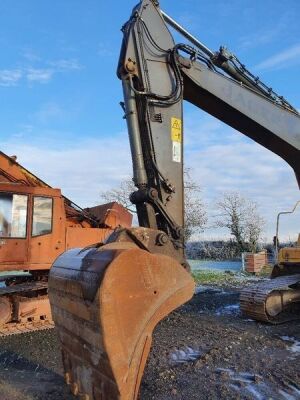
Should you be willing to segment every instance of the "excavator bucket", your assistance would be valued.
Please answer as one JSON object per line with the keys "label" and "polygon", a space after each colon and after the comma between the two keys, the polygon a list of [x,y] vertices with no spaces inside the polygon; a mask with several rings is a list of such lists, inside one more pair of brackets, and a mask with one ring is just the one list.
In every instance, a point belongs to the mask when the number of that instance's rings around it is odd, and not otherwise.
{"label": "excavator bucket", "polygon": [[49,293],[53,317],[62,347],[62,355],[66,382],[71,388],[72,393],[83,400],[133,400],[137,398],[140,383],[151,344],[152,333],[157,323],[173,310],[191,298],[194,292],[194,283],[189,273],[173,258],[159,254],[152,254],[132,241],[124,242],[113,242],[103,246],[84,249],[74,249],[65,253],[56,260],[50,272]]}

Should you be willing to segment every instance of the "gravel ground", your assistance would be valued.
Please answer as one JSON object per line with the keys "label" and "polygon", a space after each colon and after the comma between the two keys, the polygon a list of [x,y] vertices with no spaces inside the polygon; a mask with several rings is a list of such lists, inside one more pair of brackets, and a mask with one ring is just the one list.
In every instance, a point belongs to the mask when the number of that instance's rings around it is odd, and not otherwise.
{"label": "gravel ground", "polygon": [[[244,319],[240,314],[238,303],[239,291],[236,287],[227,288],[209,287],[201,287],[191,301],[174,312],[161,322],[155,331],[152,349],[141,386],[140,399],[150,400],[205,399],[228,400],[232,399],[283,400],[300,399],[300,321],[277,326],[271,326]],[[54,330],[8,337],[0,339],[0,400],[75,400],[63,382],[59,347]]]}

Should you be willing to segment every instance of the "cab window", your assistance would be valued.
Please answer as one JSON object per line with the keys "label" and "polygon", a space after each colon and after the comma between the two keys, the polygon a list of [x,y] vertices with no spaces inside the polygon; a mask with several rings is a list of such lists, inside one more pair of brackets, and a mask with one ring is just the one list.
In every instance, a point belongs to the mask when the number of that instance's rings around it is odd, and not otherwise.
{"label": "cab window", "polygon": [[23,195],[6,193],[0,193],[0,237],[26,238],[26,232],[27,210],[28,199],[27,195]]}
{"label": "cab window", "polygon": [[32,230],[32,236],[36,236],[43,235],[51,233],[52,229],[52,212],[53,200],[52,198],[44,197],[34,196],[33,201],[33,207]]}

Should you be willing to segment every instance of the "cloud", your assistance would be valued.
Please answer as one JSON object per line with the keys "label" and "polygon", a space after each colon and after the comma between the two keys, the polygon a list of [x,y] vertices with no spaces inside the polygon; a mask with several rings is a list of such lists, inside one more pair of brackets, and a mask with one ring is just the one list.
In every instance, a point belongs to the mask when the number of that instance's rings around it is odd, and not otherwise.
{"label": "cloud", "polygon": [[250,35],[240,37],[239,39],[239,43],[238,47],[243,49],[247,49],[261,45],[264,45],[269,43],[273,41],[273,39],[277,37],[279,34],[281,30],[279,26],[276,26],[275,28],[267,30],[256,32]]}
{"label": "cloud", "polygon": [[58,60],[49,62],[49,66],[50,65],[55,68],[56,71],[75,70],[81,70],[83,67],[79,62],[77,59],[62,59]]}
{"label": "cloud", "polygon": [[12,134],[12,140],[16,139],[15,138],[19,139],[30,136],[33,130],[33,126],[29,124],[20,124],[18,130]]}
{"label": "cloud", "polygon": [[281,69],[286,68],[292,65],[298,64],[300,61],[300,44],[297,44],[274,55],[261,62],[254,67],[255,69],[260,70]]}
{"label": "cloud", "polygon": [[[267,220],[266,231],[267,236],[270,240],[274,232],[277,213],[281,211],[290,209],[299,198],[299,191],[294,173],[291,167],[279,157],[238,132],[201,112],[188,114],[186,119],[185,142],[185,161],[186,167],[190,167],[192,178],[202,187],[202,197],[207,206],[209,216],[215,215],[215,203],[217,198],[227,191],[238,191],[245,197],[250,198],[258,203],[260,212]],[[291,234],[296,235],[299,230],[300,218],[292,218],[282,231],[285,236]],[[205,236],[217,237],[220,233],[216,229],[205,232]],[[197,126],[197,120],[202,121]]]}
{"label": "cloud", "polygon": [[16,86],[22,77],[23,74],[21,70],[19,69],[14,69],[10,70],[6,69],[7,70],[0,70],[0,86],[10,87],[15,86]]}
{"label": "cloud", "polygon": [[[56,136],[62,139],[53,140],[52,144],[43,139],[43,144],[31,144],[25,139],[13,138],[2,145],[1,150],[8,154],[16,154],[18,158],[18,162],[53,187],[61,188],[63,193],[73,201],[83,207],[93,206],[100,203],[100,193],[103,191],[119,185],[122,180],[132,175],[130,151],[126,132],[115,135],[113,138],[89,139],[74,138],[72,141],[64,141],[65,132],[56,132]],[[42,132],[43,136],[47,136],[47,132]]]}
{"label": "cloud", "polygon": [[12,69],[0,70],[0,86],[4,86],[8,87],[17,86],[23,78],[30,82],[46,83],[50,81],[52,77],[54,72],[52,69],[34,68],[20,68],[18,69]]}
{"label": "cloud", "polygon": [[[0,70],[0,86],[4,86],[9,87],[16,86],[21,83],[22,80],[27,82],[31,84],[36,83],[44,84],[50,82],[54,75],[68,71],[72,71],[81,70],[83,67],[77,59],[61,59],[59,60],[51,61],[44,64],[40,62],[41,66],[37,67],[22,65],[18,68],[6,69]],[[34,54],[28,53],[25,57],[24,53],[23,56],[32,62],[40,60],[37,55],[35,59]],[[44,65],[46,64],[46,68]]]}
{"label": "cloud", "polygon": [[[186,136],[185,159],[186,167],[191,167],[191,177],[202,187],[202,197],[206,205],[209,216],[215,215],[215,201],[225,191],[238,191],[245,197],[250,198],[258,203],[260,212],[267,221],[266,234],[270,241],[274,234],[277,212],[291,209],[300,196],[293,170],[280,158],[244,136],[202,112],[186,112]],[[77,137],[69,132],[57,132],[30,125],[20,126],[20,132],[25,134],[13,137],[2,145],[2,150],[9,154],[17,154],[20,163],[54,187],[59,187],[67,197],[82,206],[91,206],[100,202],[100,192],[110,189],[119,185],[122,180],[132,175],[132,165],[127,133],[123,132],[104,138],[99,131],[98,139]],[[281,229],[282,236],[297,235],[299,228],[299,218],[292,217]],[[60,113],[60,109],[55,103],[46,103],[40,110],[40,117],[45,120]],[[205,232],[204,236],[218,237],[224,233],[213,229]],[[196,124],[197,119],[202,123]],[[28,143],[28,136],[32,138]]]}
{"label": "cloud", "polygon": [[32,68],[28,68],[26,71],[26,78],[29,82],[33,82],[46,83],[50,81],[53,75],[54,71],[51,69],[45,69],[39,68],[41,69]]}
{"label": "cloud", "polygon": [[39,62],[41,60],[40,56],[36,54],[33,50],[29,48],[25,48],[22,53],[22,56],[27,60],[30,62]]}
{"label": "cloud", "polygon": [[[268,44],[272,42],[277,38],[284,35],[287,31],[292,18],[293,12],[292,14],[291,8],[280,15],[277,20],[275,25],[272,19],[271,25],[264,25],[261,29],[259,28],[249,34],[240,37],[238,42],[241,49],[247,49],[255,47],[256,48],[259,46]],[[249,19],[249,13],[247,13],[247,19]],[[253,12],[253,9],[249,12]]]}
{"label": "cloud", "polygon": [[112,47],[112,46],[107,43],[99,43],[98,45],[97,54],[102,57],[110,57],[114,55],[115,53],[115,52]]}
{"label": "cloud", "polygon": [[33,115],[34,120],[39,123],[46,124],[44,123],[49,123],[50,120],[54,119],[56,120],[65,117],[66,113],[64,111],[57,103],[53,102],[48,102],[46,103],[41,105],[40,109],[35,113]]}

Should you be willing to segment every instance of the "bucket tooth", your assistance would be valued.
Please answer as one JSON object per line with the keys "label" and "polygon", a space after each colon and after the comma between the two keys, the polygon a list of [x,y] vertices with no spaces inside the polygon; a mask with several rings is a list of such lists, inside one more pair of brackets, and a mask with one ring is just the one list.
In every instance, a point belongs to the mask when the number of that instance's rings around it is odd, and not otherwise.
{"label": "bucket tooth", "polygon": [[140,383],[151,345],[152,333],[157,323],[173,310],[191,298],[194,292],[194,282],[188,272],[173,258],[163,255],[152,254],[137,247],[132,249],[132,242],[127,250],[124,242],[120,248],[120,244],[104,246],[99,249],[88,249],[81,252],[77,249],[65,253],[57,259],[50,272],[49,293],[53,316],[62,346],[63,362],[68,383],[72,382],[71,388],[74,394],[85,394],[89,400],[135,400],[138,394]]}
{"label": "bucket tooth", "polygon": [[78,386],[78,384],[76,383],[72,383],[71,386],[71,391],[73,395],[77,396],[79,391]]}
{"label": "bucket tooth", "polygon": [[71,383],[70,373],[66,372],[64,374],[64,379],[67,385],[70,385]]}

